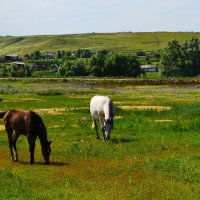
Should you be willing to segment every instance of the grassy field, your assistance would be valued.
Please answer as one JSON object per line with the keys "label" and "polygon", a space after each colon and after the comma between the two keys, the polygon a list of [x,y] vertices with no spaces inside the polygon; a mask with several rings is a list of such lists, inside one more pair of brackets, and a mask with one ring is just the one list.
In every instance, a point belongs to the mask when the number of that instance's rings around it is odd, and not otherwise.
{"label": "grassy field", "polygon": [[156,50],[163,49],[170,40],[175,39],[182,42],[193,37],[199,37],[199,32],[145,32],[137,33],[128,32],[124,33],[99,33],[77,34],[59,35],[27,36],[16,36],[18,37],[10,36],[0,36],[0,55],[3,54],[13,53],[23,55],[27,53],[31,53],[35,50],[39,50],[43,52],[55,52],[58,50],[67,50],[71,51],[83,48],[94,50],[104,49],[118,51],[133,51],[140,50],[151,51]]}
{"label": "grassy field", "polygon": [[[52,141],[52,153],[50,157],[51,165],[43,165],[43,159],[41,153],[41,149],[38,139],[36,144],[35,157],[36,163],[32,166],[28,165],[29,156],[26,138],[22,136],[17,141],[19,156],[19,163],[13,163],[10,159],[7,137],[2,120],[0,120],[0,199],[13,199],[17,200],[26,199],[48,200],[63,199],[126,199],[147,200],[154,199],[195,200],[200,199],[200,91],[199,85],[172,86],[151,86],[103,87],[87,84],[74,84],[70,82],[59,83],[31,82],[18,81],[14,82],[3,80],[0,84],[0,110],[14,109],[33,110],[40,114],[47,128],[48,136]],[[92,121],[89,111],[89,102],[91,97],[96,94],[109,95],[116,105],[116,116],[114,122],[114,129],[111,134],[111,140],[105,142],[96,140],[95,130],[91,128]]]}

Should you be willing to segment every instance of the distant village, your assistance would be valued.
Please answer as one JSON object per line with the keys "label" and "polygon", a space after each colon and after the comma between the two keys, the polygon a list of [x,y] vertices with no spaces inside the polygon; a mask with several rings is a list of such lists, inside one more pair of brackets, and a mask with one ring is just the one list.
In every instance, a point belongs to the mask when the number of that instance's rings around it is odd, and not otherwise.
{"label": "distant village", "polygon": [[[0,58],[0,67],[1,69],[1,65],[14,65],[19,69],[23,68],[28,65],[30,71],[34,72],[35,71],[49,71],[53,73],[55,73],[59,71],[59,67],[62,66],[62,61],[61,63],[60,59],[64,60],[62,56],[57,54],[47,53],[43,54],[41,54],[35,59],[31,58],[29,55],[23,56],[16,54],[11,54],[1,55]],[[158,72],[158,68],[157,63],[158,63],[158,59],[157,57],[156,62],[152,63],[151,60],[156,58],[150,55],[147,55],[143,54],[137,56],[140,61],[140,67],[145,73],[152,72]],[[90,58],[97,52],[91,51],[86,55],[88,56],[78,56],[74,53],[67,56],[64,58],[71,60],[81,58]]]}

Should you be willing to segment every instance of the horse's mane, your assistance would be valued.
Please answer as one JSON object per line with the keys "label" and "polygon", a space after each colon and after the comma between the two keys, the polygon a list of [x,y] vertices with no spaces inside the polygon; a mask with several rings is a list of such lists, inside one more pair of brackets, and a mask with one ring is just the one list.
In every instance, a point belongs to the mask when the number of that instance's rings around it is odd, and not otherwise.
{"label": "horse's mane", "polygon": [[8,111],[2,111],[4,112],[0,112],[0,118],[3,118],[4,116]]}
{"label": "horse's mane", "polygon": [[30,113],[31,113],[35,116],[38,121],[38,122],[43,123],[42,119],[41,118],[38,113],[34,112],[35,111],[30,111]]}
{"label": "horse's mane", "polygon": [[43,135],[44,133],[46,137],[47,132],[46,134],[46,126],[44,124],[42,119],[39,115],[39,114],[33,111],[30,111],[33,116],[35,116],[35,118],[39,124],[40,124],[43,131]]}

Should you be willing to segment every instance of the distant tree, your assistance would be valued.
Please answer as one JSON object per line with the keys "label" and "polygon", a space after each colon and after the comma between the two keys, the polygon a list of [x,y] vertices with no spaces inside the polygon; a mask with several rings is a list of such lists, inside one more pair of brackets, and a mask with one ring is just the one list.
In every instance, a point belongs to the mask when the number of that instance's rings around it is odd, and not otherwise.
{"label": "distant tree", "polygon": [[88,74],[87,64],[86,61],[82,60],[76,60],[74,61],[67,61],[69,62],[65,63],[66,71],[66,76],[87,76]]}
{"label": "distant tree", "polygon": [[90,62],[91,73],[92,75],[100,77],[100,76],[104,76],[105,75],[104,71],[105,73],[105,62],[107,54],[107,53],[99,51],[91,57]]}
{"label": "distant tree", "polygon": [[75,53],[75,57],[80,58],[89,58],[94,54],[88,49],[78,49]]}
{"label": "distant tree", "polygon": [[104,49],[102,50],[98,50],[97,53],[103,56],[104,55],[105,56],[109,54],[111,52],[108,50]]}
{"label": "distant tree", "polygon": [[161,55],[162,54],[158,51],[153,52],[153,56],[157,59],[160,59]]}
{"label": "distant tree", "polygon": [[60,65],[58,69],[58,74],[62,77],[64,77],[66,74],[66,68],[61,65]]}
{"label": "distant tree", "polygon": [[58,50],[57,55],[58,60],[60,58],[62,58],[62,54],[60,50]]}
{"label": "distant tree", "polygon": [[87,76],[88,75],[87,70],[87,66],[86,61],[82,60],[78,60],[76,61],[75,62],[74,69],[73,69],[75,77],[76,76]]}
{"label": "distant tree", "polygon": [[71,51],[66,51],[65,54],[67,56],[71,56],[72,55]]}
{"label": "distant tree", "polygon": [[11,75],[11,66],[9,65],[1,65],[0,70],[0,77],[10,77]]}
{"label": "distant tree", "polygon": [[146,53],[145,52],[140,50],[141,51],[137,51],[136,54],[138,56],[146,56]]}
{"label": "distant tree", "polygon": [[167,46],[163,51],[161,55],[161,57],[159,65],[161,75],[169,77],[170,76],[180,77],[185,76],[195,76],[199,74],[200,74],[200,39],[194,38],[190,39],[192,40],[187,41],[181,46],[176,39],[169,42]]}
{"label": "distant tree", "polygon": [[31,54],[31,59],[36,60],[40,59],[42,55],[40,51],[38,50],[37,50],[32,53]]}
{"label": "distant tree", "polygon": [[24,67],[25,73],[25,77],[31,77],[32,75],[31,67],[26,65]]}
{"label": "distant tree", "polygon": [[76,62],[72,61],[68,61],[64,63],[64,65],[66,69],[66,76],[72,76],[75,74],[73,73],[74,63]]}
{"label": "distant tree", "polygon": [[24,57],[26,59],[30,59],[32,57],[28,54],[25,54]]}
{"label": "distant tree", "polygon": [[182,76],[181,69],[181,68],[184,64],[184,59],[183,50],[181,46],[177,40],[173,40],[169,42],[166,48],[162,51],[161,56],[160,62],[159,65],[161,75],[166,76],[173,76],[178,77]]}
{"label": "distant tree", "polygon": [[125,76],[134,77],[138,76],[143,72],[140,67],[140,63],[136,58],[135,56],[130,55],[126,55],[114,53],[107,53],[97,52],[96,54],[92,56],[90,60],[91,74],[95,76]]}
{"label": "distant tree", "polygon": [[140,76],[143,72],[140,67],[140,64],[138,60],[134,56],[130,55],[125,55],[113,53],[112,53],[108,55],[105,61],[105,74],[108,76],[118,76],[135,77]]}
{"label": "distant tree", "polygon": [[30,77],[32,75],[31,70],[29,66],[18,66],[15,64],[11,64],[13,65],[3,65],[0,69],[0,77]]}
{"label": "distant tree", "polygon": [[184,58],[184,63],[185,61],[183,68],[183,76],[195,76],[199,74],[200,74],[200,39],[196,38],[192,38],[191,40],[187,41],[183,44]]}

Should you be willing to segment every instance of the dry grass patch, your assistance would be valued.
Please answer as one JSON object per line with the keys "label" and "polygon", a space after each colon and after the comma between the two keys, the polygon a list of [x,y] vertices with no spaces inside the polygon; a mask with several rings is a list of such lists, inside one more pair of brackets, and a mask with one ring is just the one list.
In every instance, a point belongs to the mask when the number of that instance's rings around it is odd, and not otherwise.
{"label": "dry grass patch", "polygon": [[167,119],[161,119],[159,120],[155,120],[155,122],[162,122],[160,123],[165,122],[173,122],[175,120]]}
{"label": "dry grass patch", "polygon": [[40,114],[42,114],[46,113],[52,115],[57,115],[61,114],[60,115],[64,113],[62,112],[67,112],[72,111],[78,109],[88,109],[88,107],[77,107],[79,108],[74,107],[68,108],[69,107],[64,107],[62,108],[51,108],[35,109],[34,111]]}
{"label": "dry grass patch", "polygon": [[48,127],[50,128],[60,128],[62,126],[58,125],[54,125],[52,126]]}
{"label": "dry grass patch", "polygon": [[167,110],[171,110],[171,107],[163,106],[120,106],[118,107],[124,110],[153,110],[160,111]]}
{"label": "dry grass patch", "polygon": [[[37,101],[37,102],[41,101],[45,102],[46,100],[34,98],[20,98],[20,102],[21,101],[25,102],[26,101]],[[11,99],[8,98],[3,101],[5,102],[14,102],[19,101],[19,99],[15,98],[9,98]]]}
{"label": "dry grass patch", "polygon": [[20,98],[20,101],[46,101],[46,100],[34,98]]}
{"label": "dry grass patch", "polygon": [[123,119],[123,116],[115,116],[115,119]]}
{"label": "dry grass patch", "polygon": [[72,124],[71,127],[74,128],[78,128],[80,127],[76,124]]}
{"label": "dry grass patch", "polygon": [[43,109],[39,109],[33,110],[36,112],[40,114],[44,114],[45,113],[53,115],[55,115],[61,114],[65,111],[69,111],[65,109],[68,109],[66,108],[45,108]]}
{"label": "dry grass patch", "polygon": [[77,96],[69,96],[69,98],[74,99],[90,99],[90,97],[86,96],[88,97],[84,96],[80,96],[76,95]]}

